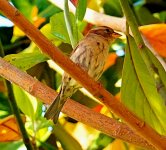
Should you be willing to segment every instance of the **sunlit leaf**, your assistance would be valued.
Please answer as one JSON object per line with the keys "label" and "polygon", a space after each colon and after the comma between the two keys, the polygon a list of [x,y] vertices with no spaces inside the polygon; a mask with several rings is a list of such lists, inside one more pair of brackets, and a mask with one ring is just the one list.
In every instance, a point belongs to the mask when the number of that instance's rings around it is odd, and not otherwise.
{"label": "sunlit leaf", "polygon": [[17,37],[25,36],[25,33],[20,29],[16,26],[14,26],[13,31],[13,35]]}
{"label": "sunlit leaf", "polygon": [[31,53],[25,53],[11,54],[4,57],[4,59],[8,61],[15,66],[21,69],[22,70],[26,70],[34,66],[39,63],[46,61],[48,58],[46,56],[39,52],[35,52]]}
{"label": "sunlit leaf", "polygon": [[35,120],[38,116],[39,115],[37,111],[40,110],[37,108],[41,106],[38,105],[41,105],[41,102],[40,102],[34,97],[22,89],[16,85],[13,84],[13,90],[16,101],[18,106],[22,112],[33,120]]}
{"label": "sunlit leaf", "polygon": [[153,47],[162,57],[166,57],[166,24],[150,24],[152,25],[148,25],[139,27],[140,30],[143,34],[148,40]]}
{"label": "sunlit leaf", "polygon": [[83,149],[79,143],[65,130],[61,124],[58,123],[56,124],[55,125],[54,131],[53,131],[55,135],[60,142],[63,148],[63,149],[78,150],[83,150]]}
{"label": "sunlit leaf", "polygon": [[25,146],[23,145],[23,141],[18,140],[20,141],[10,142],[0,142],[0,144],[1,150],[17,150],[21,147],[22,149],[24,146],[24,149],[26,149]]}
{"label": "sunlit leaf", "polygon": [[92,142],[88,148],[88,150],[99,150],[103,149],[108,146],[108,144],[112,143],[114,140],[115,139],[111,137],[102,133],[100,133],[96,139]]}
{"label": "sunlit leaf", "polygon": [[42,17],[47,18],[53,15],[62,11],[59,7],[55,7],[57,6],[50,4],[52,5],[50,5],[38,14],[39,17]]}
{"label": "sunlit leaf", "polygon": [[[70,41],[66,26],[64,18],[64,16],[63,12],[59,12],[61,13],[55,14],[55,15],[51,17],[50,21],[51,27],[51,31],[54,36],[66,43],[69,43],[70,45]],[[75,21],[74,15],[70,13],[70,17],[72,25],[72,27],[74,27]],[[82,36],[81,32],[78,32],[78,38],[81,39],[82,37]]]}
{"label": "sunlit leaf", "polygon": [[64,15],[63,12],[59,12],[61,13],[56,14],[50,18],[51,30],[53,35],[59,39],[66,43],[69,43],[70,45],[70,41],[67,30],[64,19]]}
{"label": "sunlit leaf", "polygon": [[[36,117],[38,118],[33,122],[34,121],[28,122],[26,122],[26,128],[28,132],[31,136],[34,136],[35,134],[35,138],[37,138],[39,140],[44,142],[50,135],[52,131],[51,128],[52,130],[53,125],[52,121],[48,120],[40,115],[40,117]],[[35,125],[35,129],[34,127]]]}
{"label": "sunlit leaf", "polygon": [[101,3],[105,0],[99,0],[101,1],[97,0],[89,0],[88,3],[88,8],[90,8],[97,11],[101,11],[99,10],[102,9]]}
{"label": "sunlit leaf", "polygon": [[38,16],[38,10],[37,6],[34,6],[32,10],[32,15],[34,27],[35,26],[38,28],[41,24],[45,22],[47,20],[45,18],[41,17]]}
{"label": "sunlit leaf", "polygon": [[57,46],[58,46],[62,43],[58,38],[53,35],[51,31],[51,27],[50,23],[45,25],[39,30],[49,39],[49,40]]}
{"label": "sunlit leaf", "polygon": [[135,42],[133,38],[129,36],[129,45],[126,50],[126,54],[123,71],[122,85],[121,92],[121,98],[123,103],[140,117],[151,126],[157,130],[160,134],[166,134],[166,126],[165,122],[166,118],[165,112],[166,108],[165,102],[160,95],[157,90],[156,83],[153,76],[150,73],[144,61],[141,56],[139,49],[137,47]]}
{"label": "sunlit leaf", "polygon": [[[125,148],[124,143],[123,141],[117,139],[112,143],[110,144],[112,145],[110,145],[112,149],[113,150],[122,150],[126,149],[127,150],[127,148]],[[133,148],[133,150],[134,150],[134,149]]]}
{"label": "sunlit leaf", "polygon": [[[18,125],[14,116],[12,115],[8,117],[0,120],[0,142],[3,142],[14,141],[18,140],[22,138],[20,131],[18,127]],[[22,119],[24,123],[25,121],[25,116],[22,116]]]}

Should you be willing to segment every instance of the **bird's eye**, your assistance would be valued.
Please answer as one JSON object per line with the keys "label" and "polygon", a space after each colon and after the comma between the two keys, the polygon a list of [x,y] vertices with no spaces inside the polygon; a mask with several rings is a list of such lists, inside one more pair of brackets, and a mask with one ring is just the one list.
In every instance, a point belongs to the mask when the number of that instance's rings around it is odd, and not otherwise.
{"label": "bird's eye", "polygon": [[107,34],[109,32],[111,31],[108,29],[106,29]]}

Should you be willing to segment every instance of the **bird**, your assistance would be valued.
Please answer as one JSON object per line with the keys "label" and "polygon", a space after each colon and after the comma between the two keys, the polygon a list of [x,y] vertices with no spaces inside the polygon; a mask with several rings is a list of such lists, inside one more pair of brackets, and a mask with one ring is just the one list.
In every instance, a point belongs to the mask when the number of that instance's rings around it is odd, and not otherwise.
{"label": "bird", "polygon": [[[119,33],[115,32],[112,28],[105,26],[98,26],[98,27],[91,29],[83,39],[81,40],[73,51],[70,57],[71,60],[78,65],[85,71],[87,72],[90,77],[97,81],[100,77],[102,75],[104,66],[109,52],[110,43],[111,45],[114,41],[114,40],[121,36]],[[61,87],[59,93],[53,102],[48,109],[45,114],[46,119],[52,119],[54,123],[57,123],[61,110],[68,98],[70,98],[80,87],[81,89],[81,85],[77,83],[77,81],[72,78],[68,73],[64,73],[62,79]]]}

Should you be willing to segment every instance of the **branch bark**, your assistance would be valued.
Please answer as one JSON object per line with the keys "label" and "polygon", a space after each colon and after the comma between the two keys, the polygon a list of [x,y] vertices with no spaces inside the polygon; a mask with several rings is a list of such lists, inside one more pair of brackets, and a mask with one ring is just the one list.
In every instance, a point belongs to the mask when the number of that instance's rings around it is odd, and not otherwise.
{"label": "branch bark", "polygon": [[[103,86],[88,76],[87,72],[83,71],[80,67],[75,64],[68,58],[61,53],[57,47],[56,47],[35,27],[15,8],[11,5],[5,0],[0,0],[0,9],[3,13],[6,16],[18,26],[32,41],[36,43],[36,44],[42,51],[44,53],[50,57],[53,60],[62,68],[68,73],[84,87],[89,91],[98,99],[103,103],[117,115],[127,123],[134,131],[140,135],[157,148],[162,149],[166,149],[166,139],[164,138],[148,125],[125,107],[123,104],[116,100],[116,98],[103,88]],[[36,90],[40,92],[40,89]]]}
{"label": "branch bark", "polygon": [[[68,99],[64,106],[62,110],[62,112],[66,114],[72,118],[76,119],[76,120],[86,124],[112,137],[117,138],[136,145],[142,147],[154,150],[155,148],[142,138],[136,134],[126,125],[125,124],[101,114],[94,111],[89,108],[74,101],[70,99]],[[40,99],[43,103],[47,104],[51,104],[57,95],[57,92],[32,77],[31,76],[15,67],[0,57],[0,76],[1,76],[13,83],[17,84],[17,85],[25,90],[32,95]]]}

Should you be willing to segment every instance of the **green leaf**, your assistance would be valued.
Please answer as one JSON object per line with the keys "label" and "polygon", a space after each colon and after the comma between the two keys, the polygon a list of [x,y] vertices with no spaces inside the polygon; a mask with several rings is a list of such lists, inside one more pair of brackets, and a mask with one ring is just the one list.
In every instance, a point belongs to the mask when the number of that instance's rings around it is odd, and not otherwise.
{"label": "green leaf", "polygon": [[163,11],[158,14],[159,16],[159,18],[163,24],[164,23],[166,22],[166,11]]}
{"label": "green leaf", "polygon": [[[76,44],[77,46],[78,40],[78,30],[76,30],[77,29],[77,25],[75,20],[75,16],[74,18],[74,22],[73,26],[72,26],[70,14],[68,4],[68,0],[65,0],[64,3],[64,18],[67,30],[70,40],[70,42],[72,46],[72,48],[75,48]],[[77,32],[74,32],[74,30],[75,30]]]}
{"label": "green leaf", "polygon": [[81,91],[79,89],[72,97],[73,99],[82,104],[89,107],[89,108],[93,108],[97,106],[98,105],[100,104],[98,103],[93,99]]}
{"label": "green leaf", "polygon": [[69,43],[70,45],[70,41],[67,30],[64,19],[64,15],[63,12],[59,12],[61,13],[56,14],[50,18],[51,30],[52,34],[59,39],[66,43]]}
{"label": "green leaf", "polygon": [[47,0],[29,0],[35,4],[35,6],[37,6],[39,12],[40,12],[46,9],[51,5],[53,4],[49,4],[51,3]]}
{"label": "green leaf", "polygon": [[108,144],[112,143],[114,140],[115,139],[111,137],[102,133],[100,133],[97,138],[93,141],[92,142],[88,148],[88,150],[99,150],[103,149],[108,146]]}
{"label": "green leaf", "polygon": [[50,135],[52,131],[48,128],[53,126],[53,122],[41,116],[39,117],[33,121],[26,122],[26,128],[29,134],[31,134],[33,137],[35,134],[35,138],[41,142],[43,141],[44,142]]}
{"label": "green leaf", "polygon": [[32,21],[32,16],[31,13],[32,15],[32,10],[34,5],[30,0],[26,0],[22,1],[22,0],[21,1],[17,0],[11,0],[11,1],[17,9],[19,9],[26,17],[27,18],[31,21]]}
{"label": "green leaf", "polygon": [[119,1],[107,0],[103,5],[104,11],[105,13],[112,16],[123,17],[123,14],[122,9],[120,5]]}
{"label": "green leaf", "polygon": [[160,133],[161,134],[165,135],[166,133],[166,126],[165,122],[166,118],[165,112],[166,108],[165,102],[160,95],[157,90],[156,83],[152,74],[150,74],[148,69],[144,61],[141,56],[139,49],[138,49],[134,40],[130,35],[128,38],[129,45],[126,50],[126,54],[125,58],[123,71],[122,86],[121,91],[122,101],[130,110],[134,112],[141,118]]}
{"label": "green leaf", "polygon": [[21,69],[21,70],[25,70],[29,69],[39,63],[46,61],[48,58],[40,52],[38,51],[31,53],[25,53],[11,54],[4,57],[4,59],[8,61],[15,66]]}
{"label": "green leaf", "polygon": [[13,84],[13,90],[16,101],[18,106],[22,112],[26,115],[32,119],[30,120],[35,120],[38,116],[37,109],[38,111],[39,104],[41,107],[41,102],[40,102],[34,97],[25,91],[23,90],[19,87],[18,86]]}
{"label": "green leaf", "polygon": [[25,149],[27,148],[23,145],[23,141],[18,141],[14,142],[1,142],[0,144],[1,150],[16,150],[21,149]]}
{"label": "green leaf", "polygon": [[87,2],[87,0],[78,0],[78,2],[76,10],[76,20],[82,21],[86,12]]}
{"label": "green leaf", "polygon": [[47,18],[53,15],[62,11],[59,7],[57,7],[54,5],[49,5],[48,7],[42,10],[39,14],[40,18],[41,17]]}
{"label": "green leaf", "polygon": [[149,10],[145,7],[135,7],[135,12],[138,18],[138,20],[140,24],[140,25],[144,25],[151,24],[160,23],[160,20],[154,17]]}
{"label": "green leaf", "polygon": [[7,97],[4,96],[4,94],[0,93],[0,119],[4,118],[11,114],[12,114],[12,109],[11,111],[10,104],[8,102]]}
{"label": "green leaf", "polygon": [[50,143],[42,142],[40,140],[40,144],[43,150],[59,150],[57,146],[49,144]]}
{"label": "green leaf", "polygon": [[[67,30],[64,18],[64,16],[63,12],[59,12],[61,13],[58,13],[52,16],[50,20],[51,28],[51,32],[55,37],[59,39],[65,43],[71,44],[70,41],[70,40]],[[74,16],[71,12],[70,14],[71,22],[72,23],[72,27],[74,26],[75,20]],[[83,37],[81,33],[82,32],[78,32],[79,40]]]}
{"label": "green leaf", "polygon": [[147,49],[148,56],[149,56],[151,61],[153,62],[154,66],[152,67],[156,67],[154,68],[156,72],[157,71],[158,74],[165,88],[166,88],[166,72],[161,64],[157,58],[153,55],[151,51]]}
{"label": "green leaf", "polygon": [[57,123],[56,125],[55,123],[55,127],[53,131],[55,135],[60,142],[64,150],[82,150],[82,148],[80,144],[65,130],[61,124]]}
{"label": "green leaf", "polygon": [[61,43],[61,41],[56,37],[52,34],[51,27],[50,23],[45,25],[39,30],[53,43],[53,44],[57,46],[59,46]]}

